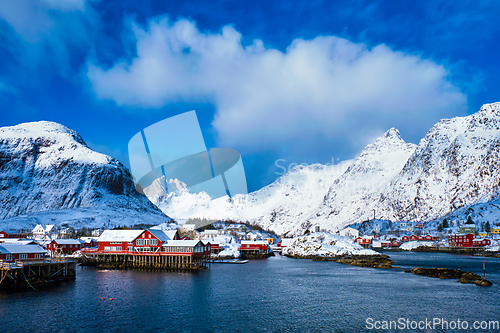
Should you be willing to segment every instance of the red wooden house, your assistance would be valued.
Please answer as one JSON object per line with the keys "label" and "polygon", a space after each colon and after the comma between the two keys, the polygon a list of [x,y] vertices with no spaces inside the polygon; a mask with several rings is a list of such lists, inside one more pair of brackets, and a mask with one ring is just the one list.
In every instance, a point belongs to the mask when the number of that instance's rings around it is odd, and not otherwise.
{"label": "red wooden house", "polygon": [[417,236],[413,234],[409,237],[410,242],[411,241],[415,241],[419,240],[418,236]]}
{"label": "red wooden house", "polygon": [[405,235],[401,237],[401,242],[408,242],[409,241],[409,237],[406,235]]}
{"label": "red wooden house", "polygon": [[488,239],[484,238],[478,238],[473,240],[473,246],[477,247],[490,245],[491,243],[492,242]]}
{"label": "red wooden house", "polygon": [[27,233],[17,230],[1,230],[0,233],[0,238],[27,238]]}
{"label": "red wooden house", "polygon": [[61,251],[61,252],[66,254],[70,254],[74,252],[83,248],[84,241],[77,239],[56,239],[46,245],[47,249],[47,250],[56,251]]}
{"label": "red wooden house", "polygon": [[449,239],[449,242],[450,246],[455,247],[471,247],[474,245],[473,242],[475,235],[469,233],[467,234],[459,234],[451,235]]}
{"label": "red wooden house", "polygon": [[399,247],[402,243],[402,242],[397,240],[393,240],[390,244],[391,247]]}
{"label": "red wooden house", "polygon": [[256,253],[260,254],[269,252],[269,243],[265,240],[258,240],[254,241],[242,240],[239,249],[239,251],[247,252]]}
{"label": "red wooden house", "polygon": [[41,246],[37,244],[21,244],[7,243],[3,243],[0,247],[0,260],[7,262],[12,263],[16,261],[34,261],[43,260],[46,253],[46,250]]}

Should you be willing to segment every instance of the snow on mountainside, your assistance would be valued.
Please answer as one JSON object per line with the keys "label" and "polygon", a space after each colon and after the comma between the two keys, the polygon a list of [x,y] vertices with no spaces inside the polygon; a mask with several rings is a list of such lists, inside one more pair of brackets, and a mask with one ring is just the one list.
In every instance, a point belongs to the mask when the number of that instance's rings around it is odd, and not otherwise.
{"label": "snow on mountainside", "polygon": [[457,223],[471,215],[481,222],[489,221],[497,225],[500,221],[500,205],[495,200],[500,199],[500,103],[486,104],[474,115],[440,120],[417,145],[405,143],[396,129],[391,129],[363,150],[354,161],[345,162],[334,171],[323,165],[301,166],[294,168],[270,185],[247,195],[236,195],[232,201],[227,197],[214,200],[204,193],[194,194],[182,189],[175,194],[171,193],[161,198],[157,196],[153,201],[165,212],[176,212],[179,217],[203,217],[217,219],[245,220],[281,235],[291,236],[303,234],[304,230],[319,226],[323,230],[336,231],[348,225],[373,218],[391,221],[430,221],[429,225],[434,226],[452,211]]}
{"label": "snow on mountainside", "polygon": [[[47,217],[49,211],[58,216],[64,215],[71,220],[72,212],[67,210],[77,209],[75,216],[81,216],[83,208],[95,209],[94,216],[103,211],[108,223],[115,219],[126,223],[126,215],[135,216],[140,215],[146,219],[165,222],[170,219],[164,215],[141,194],[136,191],[129,171],[117,160],[89,149],[79,134],[57,123],[42,121],[0,128],[0,219],[14,218],[9,221],[27,221],[37,214]],[[92,218],[92,214],[87,211],[82,219]]]}
{"label": "snow on mountainside", "polygon": [[296,166],[273,183],[255,192],[245,195],[235,195],[231,200],[226,196],[213,200],[205,193],[190,193],[182,187],[179,191],[167,194],[161,190],[163,181],[158,179],[144,191],[148,198],[167,214],[176,218],[183,218],[196,217],[214,219],[232,219],[242,221],[249,221],[267,226],[273,222],[280,228],[275,232],[283,232],[294,224],[302,215],[318,205],[322,200],[332,182],[345,171],[352,161],[345,161],[335,165],[322,165],[318,164],[306,166],[302,165]]}
{"label": "snow on mountainside", "polygon": [[432,128],[420,142],[417,148],[397,177],[392,181],[391,186],[381,194],[381,198],[377,206],[377,212],[384,218],[392,220],[427,221],[441,217],[460,208],[490,201],[499,197],[500,171],[500,103],[486,104],[475,114],[468,116],[441,120]]}
{"label": "snow on mountainside", "polygon": [[304,221],[291,230],[291,234],[299,234],[312,226],[318,226],[322,229],[331,230],[338,230],[350,224],[371,218],[382,190],[389,186],[391,180],[398,174],[415,150],[417,145],[405,143],[397,129],[392,128],[374,142],[366,146],[353,163],[342,176],[335,180],[320,206]]}

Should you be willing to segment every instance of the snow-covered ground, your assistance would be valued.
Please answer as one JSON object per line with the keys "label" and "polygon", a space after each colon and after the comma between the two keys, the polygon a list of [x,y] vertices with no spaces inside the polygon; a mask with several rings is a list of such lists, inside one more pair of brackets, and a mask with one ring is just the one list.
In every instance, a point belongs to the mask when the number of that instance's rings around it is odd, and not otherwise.
{"label": "snow-covered ground", "polygon": [[326,232],[319,232],[294,238],[289,245],[283,251],[283,255],[296,256],[316,256],[331,257],[345,255],[378,255],[377,252],[369,249],[365,249],[351,238]]}
{"label": "snow-covered ground", "polygon": [[398,247],[402,250],[406,250],[409,251],[421,246],[426,247],[430,247],[434,246],[434,242],[428,241],[410,241],[404,243]]}

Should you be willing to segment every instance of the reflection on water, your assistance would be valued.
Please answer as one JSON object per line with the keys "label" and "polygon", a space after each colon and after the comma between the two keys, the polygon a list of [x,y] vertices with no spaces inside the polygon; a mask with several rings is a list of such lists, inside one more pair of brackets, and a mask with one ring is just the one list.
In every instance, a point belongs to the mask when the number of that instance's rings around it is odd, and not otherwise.
{"label": "reflection on water", "polygon": [[[388,270],[361,268],[329,262],[291,259],[278,256],[267,260],[258,260],[242,265],[212,265],[211,269],[196,273],[125,271],[99,271],[92,268],[78,268],[76,282],[67,283],[53,289],[0,295],[0,319],[3,331],[126,332],[130,331],[233,332],[333,331],[348,332],[365,330],[365,320],[369,317],[379,320],[442,318],[449,320],[499,320],[500,314],[498,303],[500,280],[500,258],[486,258],[487,278],[495,284],[491,287],[484,288],[451,280],[434,279],[405,273],[401,270]],[[482,258],[444,254],[420,253],[390,253],[391,258],[402,268],[422,266],[458,268],[482,275]]]}

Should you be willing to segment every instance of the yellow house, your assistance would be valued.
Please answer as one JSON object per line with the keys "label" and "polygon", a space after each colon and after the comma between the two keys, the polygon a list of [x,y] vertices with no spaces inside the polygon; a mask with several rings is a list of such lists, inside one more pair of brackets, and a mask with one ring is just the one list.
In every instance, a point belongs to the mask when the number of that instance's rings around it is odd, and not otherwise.
{"label": "yellow house", "polygon": [[485,232],[478,232],[478,236],[483,237],[487,237],[487,232],[483,231]]}
{"label": "yellow house", "polygon": [[491,229],[490,233],[493,234],[500,234],[500,227],[491,227]]}

